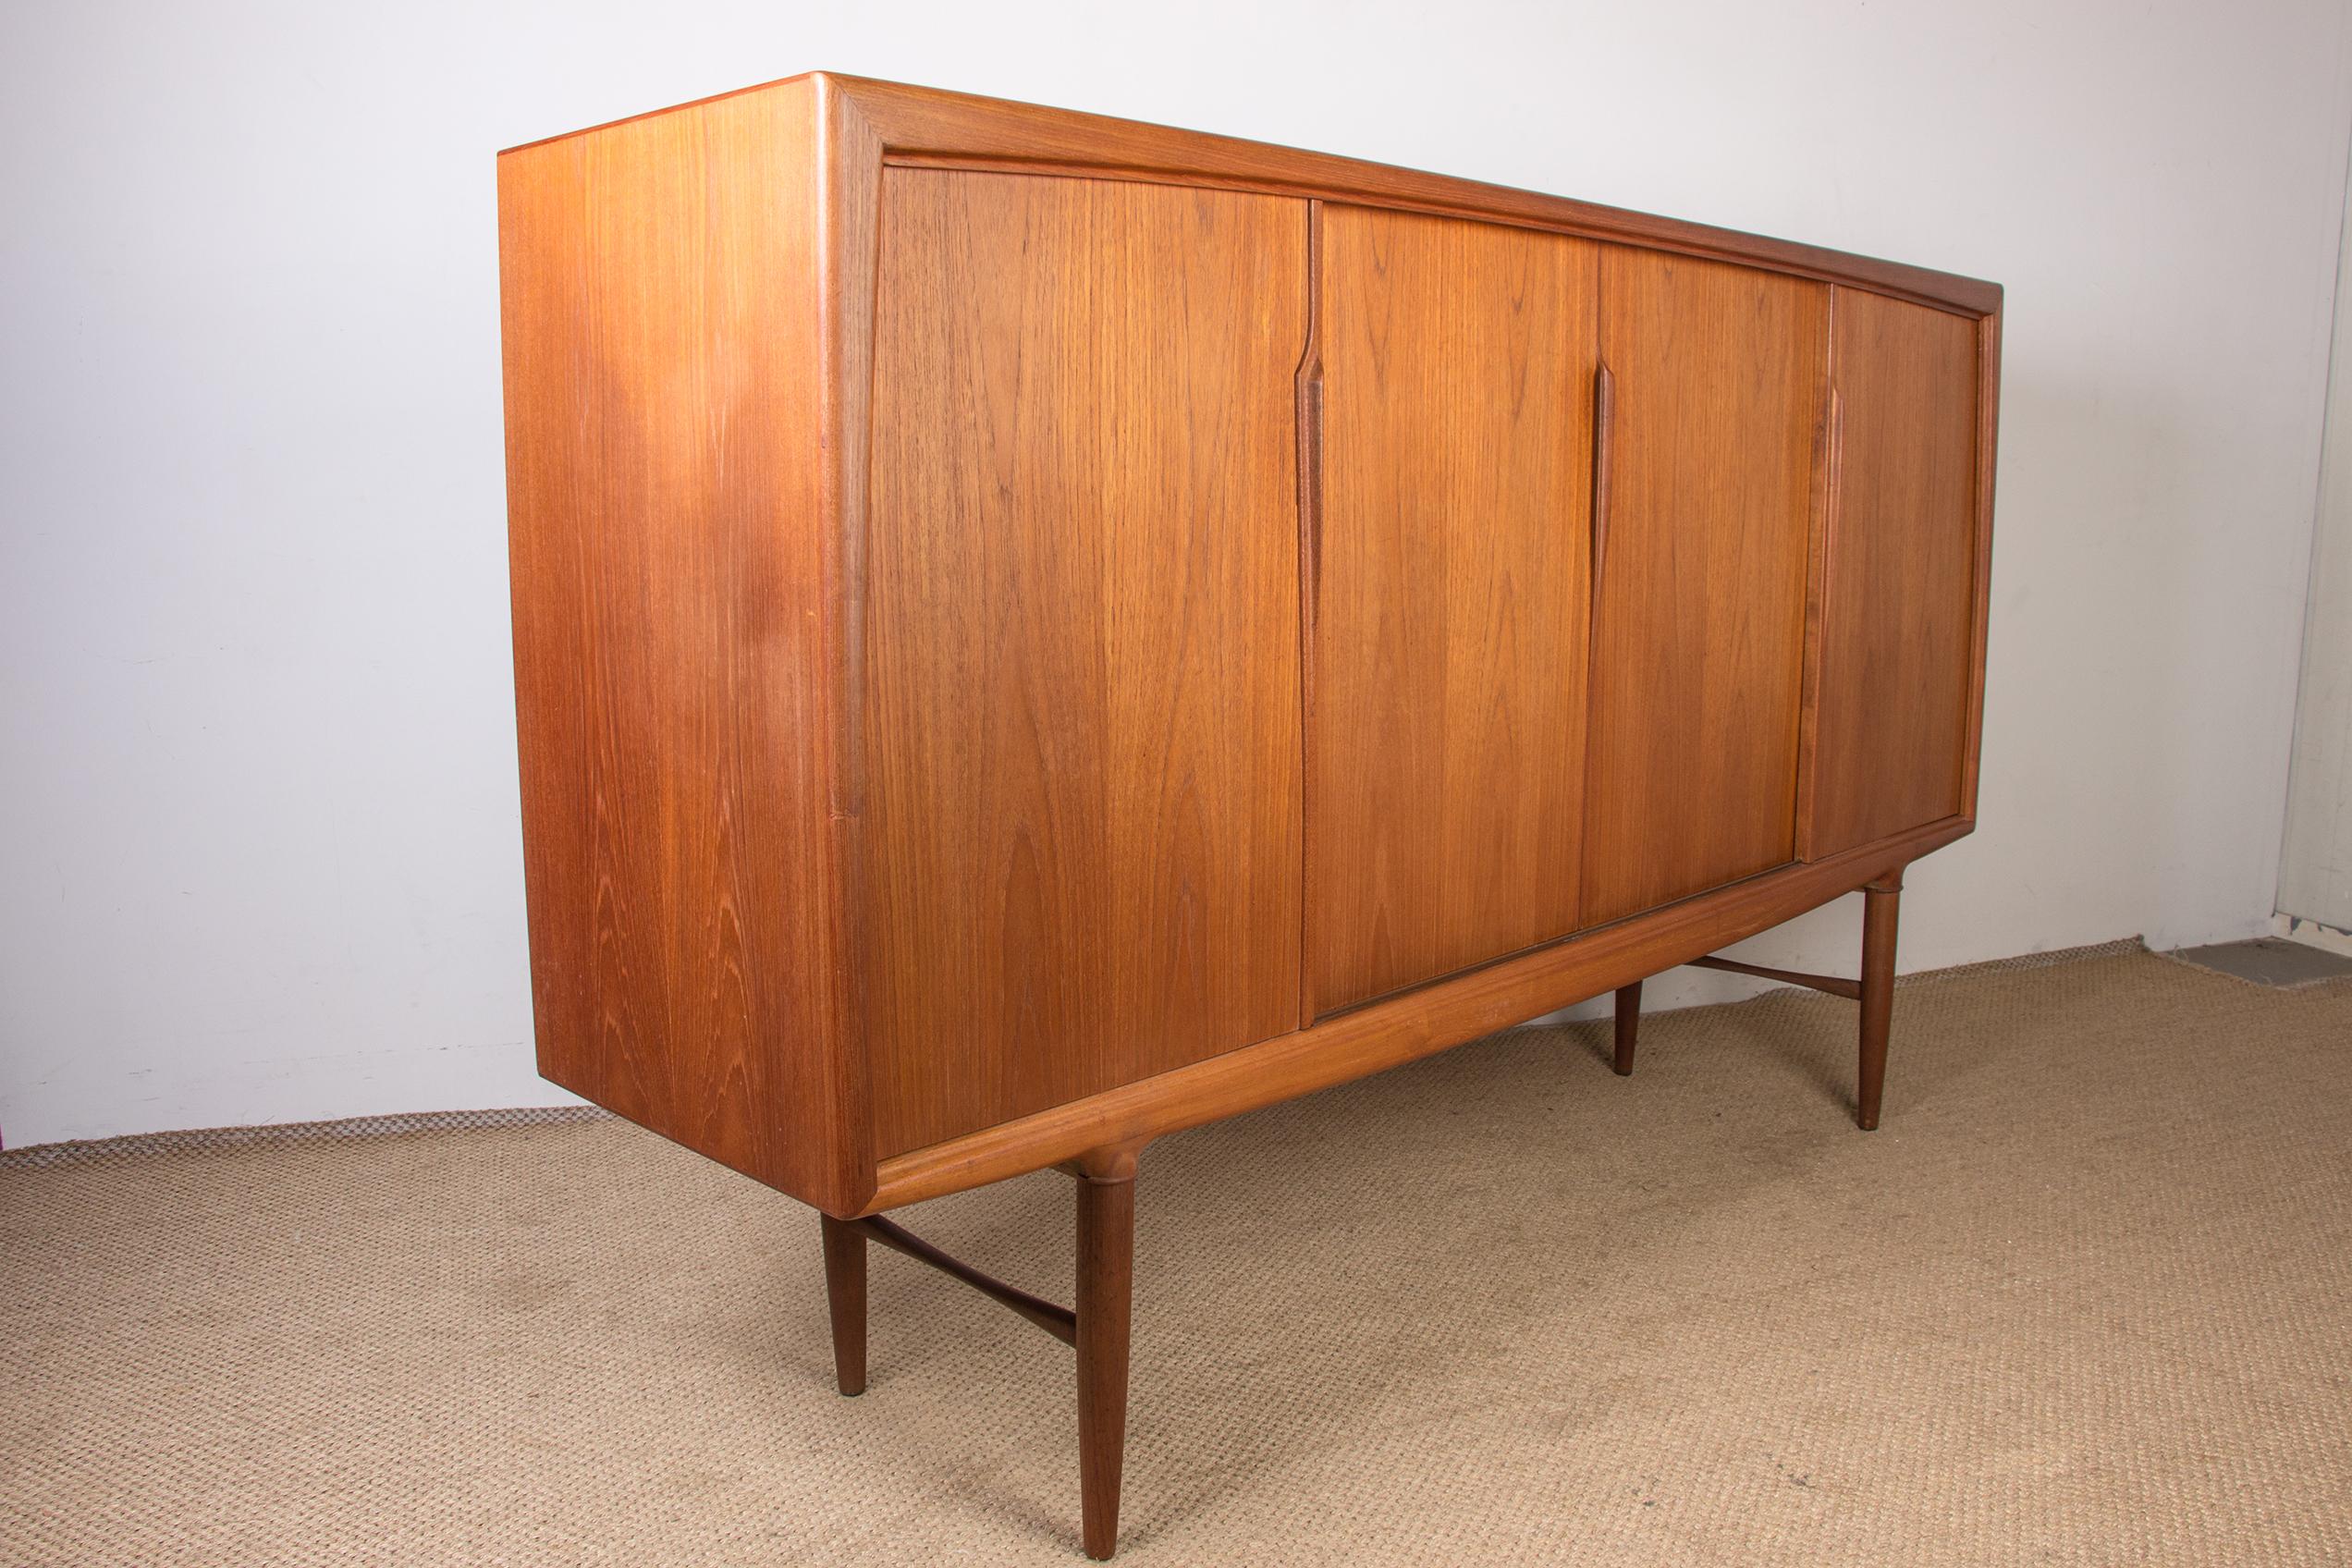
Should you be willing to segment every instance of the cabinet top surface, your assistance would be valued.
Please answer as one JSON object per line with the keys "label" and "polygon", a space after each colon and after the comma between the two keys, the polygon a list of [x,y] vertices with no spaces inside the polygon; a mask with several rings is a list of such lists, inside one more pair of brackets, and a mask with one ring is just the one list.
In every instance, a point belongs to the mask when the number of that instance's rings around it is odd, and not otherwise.
{"label": "cabinet top surface", "polygon": [[1949,273],[1512,188],[1204,132],[819,71],[793,76],[508,148],[500,158],[654,117],[758,93],[813,92],[825,131],[851,154],[851,178],[883,163],[964,165],[1249,190],[1497,221],[1758,266],[1878,292],[1966,315],[1983,316],[2000,310],[1999,285]]}

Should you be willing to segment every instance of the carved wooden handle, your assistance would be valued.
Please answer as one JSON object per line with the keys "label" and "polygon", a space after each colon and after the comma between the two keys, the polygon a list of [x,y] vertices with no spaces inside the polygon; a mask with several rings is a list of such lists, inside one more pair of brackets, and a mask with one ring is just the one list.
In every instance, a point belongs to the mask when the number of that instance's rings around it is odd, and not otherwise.
{"label": "carved wooden handle", "polygon": [[1825,459],[1821,576],[1825,601],[1835,561],[1836,538],[1841,509],[1842,476],[1844,416],[1843,398],[1833,384],[1828,391],[1828,440]]}
{"label": "carved wooden handle", "polygon": [[1603,577],[1610,515],[1611,475],[1613,426],[1613,374],[1604,361],[1597,365],[1595,379],[1593,447],[1592,451],[1592,511],[1590,590],[1596,619]]}
{"label": "carved wooden handle", "polygon": [[1305,603],[1309,625],[1315,622],[1319,595],[1323,464],[1324,387],[1320,364],[1317,361],[1304,370],[1299,382],[1299,435],[1298,470]]}

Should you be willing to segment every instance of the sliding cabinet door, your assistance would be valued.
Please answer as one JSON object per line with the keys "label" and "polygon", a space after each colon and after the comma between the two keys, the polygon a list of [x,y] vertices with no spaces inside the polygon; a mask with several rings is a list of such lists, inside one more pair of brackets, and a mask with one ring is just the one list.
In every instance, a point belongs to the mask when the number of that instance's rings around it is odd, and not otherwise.
{"label": "sliding cabinet door", "polygon": [[866,1009],[876,1151],[886,1157],[1286,1032],[1299,1023],[1301,918],[1300,588],[1293,382],[1307,332],[1307,207],[1302,201],[1136,183],[890,167],[881,188],[864,678]]}
{"label": "sliding cabinet door", "polygon": [[1583,791],[1595,246],[1498,226],[1333,205],[1322,210],[1317,299],[1321,454],[1310,695],[1308,932],[1312,1011],[1328,1011],[1562,936],[1575,928]]}
{"label": "sliding cabinet door", "polygon": [[1750,269],[1611,245],[1601,257],[1600,338],[1607,401],[1596,584],[1582,924],[1599,925],[1793,860],[1807,581],[1826,372],[1827,287]]}
{"label": "sliding cabinet door", "polygon": [[1802,849],[1811,860],[1963,813],[1978,654],[1979,324],[1978,320],[1842,287],[1833,291],[1832,364],[1839,423],[1837,480],[1828,542],[1816,735]]}

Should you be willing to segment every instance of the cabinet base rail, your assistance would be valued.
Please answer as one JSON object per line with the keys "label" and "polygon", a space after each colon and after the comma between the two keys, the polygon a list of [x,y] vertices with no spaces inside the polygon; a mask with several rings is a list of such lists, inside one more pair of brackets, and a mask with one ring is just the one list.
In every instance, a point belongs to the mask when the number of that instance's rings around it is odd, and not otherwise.
{"label": "cabinet base rail", "polygon": [[1690,961],[1689,967],[1697,967],[1779,981],[1790,985],[1812,989],[1850,1000],[1860,1000],[1862,993],[1860,982],[1838,976],[1823,975],[1753,964],[1720,956],[1711,955]]}
{"label": "cabinet base rail", "polygon": [[[878,1243],[965,1283],[1072,1348],[1077,1342],[1076,1315],[1074,1311],[1011,1286],[941,1250],[880,1215],[845,1221],[823,1217],[829,1232],[835,1226]],[[862,1378],[855,1388],[844,1386],[840,1391],[849,1396],[863,1390]]]}

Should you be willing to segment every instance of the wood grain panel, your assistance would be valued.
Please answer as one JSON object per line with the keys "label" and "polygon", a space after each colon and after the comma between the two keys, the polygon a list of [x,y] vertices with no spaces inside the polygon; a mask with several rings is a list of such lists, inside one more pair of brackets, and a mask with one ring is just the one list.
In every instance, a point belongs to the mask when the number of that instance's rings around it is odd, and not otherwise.
{"label": "wood grain panel", "polygon": [[518,729],[534,1010],[541,1072],[557,1083],[784,1191],[839,1212],[859,1207],[872,1185],[858,1079],[838,1047],[833,857],[826,812],[831,655],[824,642],[820,483],[814,434],[819,423],[818,201],[815,92],[805,88],[732,99],[504,155],[499,165],[501,274]]}
{"label": "wood grain panel", "polygon": [[867,1000],[877,1145],[909,1149],[1230,1049],[1296,1026],[1300,937],[1299,572],[1292,379],[1306,335],[1305,202],[1139,184],[895,168],[883,177],[876,337],[866,676]]}
{"label": "wood grain panel", "polygon": [[1311,738],[1310,945],[1315,1011],[1346,1006],[1562,936],[1575,927],[1583,784],[1596,247],[1529,230],[1332,205],[1322,210],[1317,303],[1323,412]]}
{"label": "wood grain panel", "polygon": [[1600,351],[1613,380],[1609,490],[1594,629],[1582,923],[1601,925],[1793,859],[1807,570],[1826,377],[1827,288],[1764,272],[1610,246],[1601,257]]}
{"label": "wood grain panel", "polygon": [[1821,628],[1812,777],[1800,823],[1799,851],[1811,860],[1960,812],[1978,647],[1979,328],[1973,319],[1852,289],[1832,290],[1831,374],[1840,412],[1838,489],[1831,500]]}

